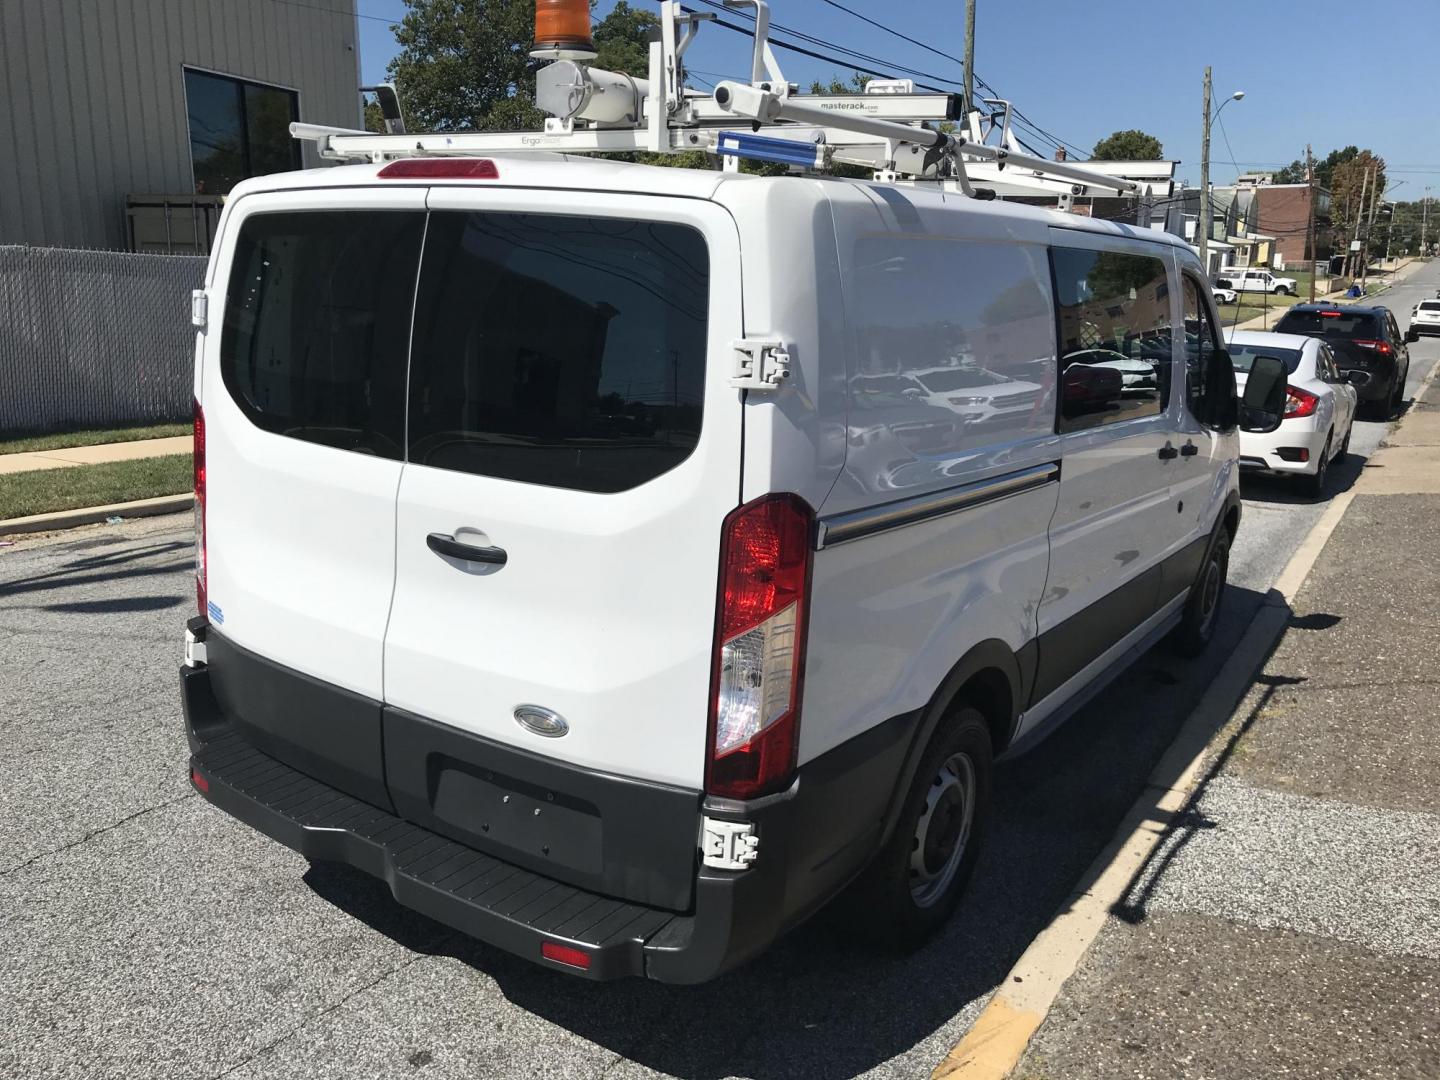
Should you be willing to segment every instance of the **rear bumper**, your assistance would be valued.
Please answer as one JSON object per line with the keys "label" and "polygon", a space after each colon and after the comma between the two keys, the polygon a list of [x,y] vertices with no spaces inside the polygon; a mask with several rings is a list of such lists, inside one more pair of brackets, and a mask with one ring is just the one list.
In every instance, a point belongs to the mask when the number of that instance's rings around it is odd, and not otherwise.
{"label": "rear bumper", "polygon": [[[808,764],[784,793],[743,804],[704,804],[706,816],[751,822],[759,839],[759,856],[747,870],[733,871],[702,867],[696,850],[692,903],[683,913],[621,899],[555,879],[468,846],[310,776],[262,750],[222,714],[211,685],[210,670],[202,663],[179,670],[193,786],[208,802],[312,860],[344,863],[386,881],[396,901],[480,940],[547,967],[599,981],[635,975],[681,985],[709,980],[759,954],[784,932],[818,908],[862,868],[879,844],[881,821],[918,716],[897,718]],[[578,949],[589,959],[584,968],[544,957],[546,942]]]}

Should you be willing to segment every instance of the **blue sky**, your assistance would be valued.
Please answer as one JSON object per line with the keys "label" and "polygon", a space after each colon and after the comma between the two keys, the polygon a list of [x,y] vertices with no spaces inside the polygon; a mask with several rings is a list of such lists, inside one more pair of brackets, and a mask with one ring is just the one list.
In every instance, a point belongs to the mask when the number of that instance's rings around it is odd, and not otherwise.
{"label": "blue sky", "polygon": [[[1212,138],[1212,182],[1227,183],[1238,173],[1288,163],[1311,141],[1317,156],[1351,143],[1377,151],[1388,164],[1393,200],[1440,197],[1440,6],[1435,0],[1366,2],[1254,0],[1249,3],[1134,4],[1117,0],[1065,3],[1060,0],[978,0],[975,71],[1043,129],[1086,150],[1114,129],[1139,128],[1160,138],[1167,158],[1181,159],[1180,176],[1198,183],[1202,69],[1211,64],[1217,103],[1239,88],[1247,97],[1226,107]],[[950,80],[960,77],[960,65],[879,30],[820,0],[773,0],[772,20],[885,60]],[[963,53],[963,0],[841,0],[845,6],[957,57]],[[366,81],[380,79],[396,47],[389,26],[405,14],[403,0],[359,0],[362,66]],[[709,25],[687,55],[688,66],[701,78],[738,77],[748,70],[748,38]],[[780,64],[791,82],[850,75],[852,69],[781,51]],[[595,15],[603,17],[614,0],[600,0]],[[1360,58],[1347,53],[1351,43],[1361,43]]]}

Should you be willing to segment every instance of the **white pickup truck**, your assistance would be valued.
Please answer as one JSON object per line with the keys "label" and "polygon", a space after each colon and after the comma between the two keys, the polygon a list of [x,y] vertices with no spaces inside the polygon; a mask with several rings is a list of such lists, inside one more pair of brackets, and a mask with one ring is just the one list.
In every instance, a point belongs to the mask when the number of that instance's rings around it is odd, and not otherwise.
{"label": "white pickup truck", "polygon": [[1281,295],[1294,295],[1297,290],[1296,279],[1275,276],[1270,271],[1259,269],[1222,268],[1215,280],[1216,285],[1224,289],[1231,289],[1237,292],[1263,292]]}

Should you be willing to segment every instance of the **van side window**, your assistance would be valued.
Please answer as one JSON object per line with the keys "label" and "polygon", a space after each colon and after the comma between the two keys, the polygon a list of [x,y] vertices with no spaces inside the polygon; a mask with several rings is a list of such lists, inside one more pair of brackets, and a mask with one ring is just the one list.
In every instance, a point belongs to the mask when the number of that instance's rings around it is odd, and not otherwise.
{"label": "van side window", "polygon": [[418,464],[510,480],[591,492],[619,492],[652,480],[689,457],[699,439],[706,374],[709,261],[705,238],[690,226],[649,221],[538,214],[437,211],[431,213],[417,295],[410,387],[408,460]]}
{"label": "van side window", "polygon": [[962,240],[931,236],[892,235],[863,237],[855,245],[852,288],[857,363],[850,384],[851,401],[858,410],[887,410],[908,425],[925,419],[936,441],[927,451],[955,450],[1016,440],[1053,432],[1052,411],[1048,403],[1054,383],[1054,327],[1043,248],[1017,244]]}
{"label": "van side window", "polygon": [[424,213],[400,211],[302,212],[253,214],[242,223],[227,285],[221,344],[221,375],[228,391],[249,421],[267,432],[396,460],[403,456],[405,376],[413,292],[424,226]]}
{"label": "van side window", "polygon": [[1187,406],[1191,414],[1204,422],[1213,414],[1206,398],[1207,388],[1216,384],[1210,366],[1222,360],[1223,344],[1195,279],[1187,274],[1184,278],[1183,303],[1185,334],[1185,377]]}
{"label": "van side window", "polygon": [[1168,402],[1172,353],[1170,302],[1165,263],[1159,258],[1109,251],[1056,247],[1051,250],[1059,328],[1061,394],[1060,431],[1069,432],[1161,414]]}

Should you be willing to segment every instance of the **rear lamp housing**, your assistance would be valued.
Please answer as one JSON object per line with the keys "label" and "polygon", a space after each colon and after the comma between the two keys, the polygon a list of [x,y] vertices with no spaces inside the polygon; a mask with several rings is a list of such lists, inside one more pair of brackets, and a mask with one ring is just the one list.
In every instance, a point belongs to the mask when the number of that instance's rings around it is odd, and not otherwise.
{"label": "rear lamp housing", "polygon": [[491,159],[448,157],[402,159],[393,161],[380,169],[377,176],[382,179],[499,179],[498,169]]}
{"label": "rear lamp housing", "polygon": [[813,510],[797,494],[781,493],[764,496],[732,511],[722,526],[719,590],[708,733],[707,794],[747,800],[784,789],[793,777],[796,760],[815,522]]}

